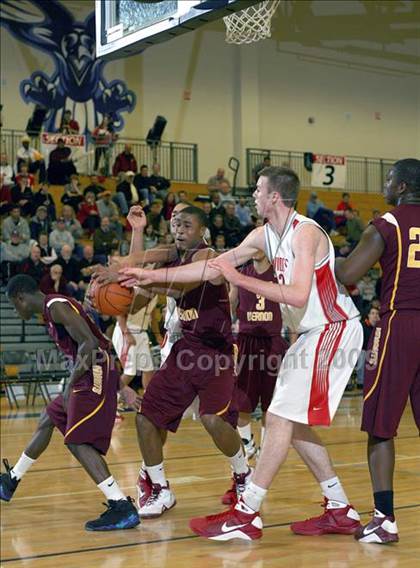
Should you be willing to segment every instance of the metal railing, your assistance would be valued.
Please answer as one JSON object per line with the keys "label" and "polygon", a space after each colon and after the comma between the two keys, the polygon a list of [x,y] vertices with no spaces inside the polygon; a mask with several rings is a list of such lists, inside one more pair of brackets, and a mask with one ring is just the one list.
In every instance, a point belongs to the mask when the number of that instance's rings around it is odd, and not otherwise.
{"label": "metal railing", "polygon": [[[124,144],[130,144],[139,168],[143,163],[151,167],[156,160],[161,166],[161,174],[173,181],[198,183],[198,145],[193,143],[169,142],[163,142],[155,149],[150,147],[145,140],[121,136],[113,145],[110,158],[111,169],[117,155],[124,150]],[[16,154],[21,144],[21,138],[27,133],[19,130],[2,129],[0,137],[1,151],[8,155],[9,163],[16,167]],[[93,143],[88,143],[85,155],[78,159],[76,166],[79,173],[84,174],[93,174],[94,160],[94,147]],[[41,151],[39,137],[33,137],[30,145]]]}
{"label": "metal railing", "polygon": [[[350,192],[381,193],[384,181],[387,173],[391,166],[396,160],[355,156],[346,156],[347,165],[345,190]],[[253,173],[254,169],[258,164],[262,163],[265,156],[270,156],[272,166],[279,166],[283,165],[292,168],[299,176],[302,187],[311,187],[311,172],[307,170],[304,165],[304,152],[282,150],[247,148],[246,153],[247,181],[249,185],[253,184]]]}

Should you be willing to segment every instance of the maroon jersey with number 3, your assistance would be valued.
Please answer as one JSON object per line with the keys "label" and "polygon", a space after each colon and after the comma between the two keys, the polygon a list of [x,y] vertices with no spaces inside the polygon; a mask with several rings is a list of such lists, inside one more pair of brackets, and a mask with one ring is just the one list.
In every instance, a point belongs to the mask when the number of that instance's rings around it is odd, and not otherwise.
{"label": "maroon jersey with number 3", "polygon": [[[282,325],[281,311],[278,303],[268,300],[262,296],[249,291],[242,288],[238,288],[238,302],[237,314],[239,322],[239,333],[243,334],[259,336],[272,336],[281,335]],[[240,271],[245,275],[250,277],[257,278],[262,281],[277,283],[277,280],[271,265],[264,273],[260,274],[255,270],[253,262],[250,262]]]}
{"label": "maroon jersey with number 3", "polygon": [[420,205],[400,205],[390,212],[371,222],[379,232],[385,242],[385,249],[380,259],[380,264],[383,272],[381,294],[381,315],[393,310],[420,310]]}

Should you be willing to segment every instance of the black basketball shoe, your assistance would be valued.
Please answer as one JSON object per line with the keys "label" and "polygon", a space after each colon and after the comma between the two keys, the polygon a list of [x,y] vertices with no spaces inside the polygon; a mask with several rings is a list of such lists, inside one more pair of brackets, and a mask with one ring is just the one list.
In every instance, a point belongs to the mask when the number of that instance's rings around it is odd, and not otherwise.
{"label": "black basketball shoe", "polygon": [[1,474],[0,479],[0,499],[4,501],[10,501],[20,481],[12,477],[10,472],[12,470],[7,459],[3,459],[4,467],[5,465],[6,472]]}
{"label": "black basketball shoe", "polygon": [[127,500],[109,500],[107,504],[105,504],[107,508],[97,519],[89,521],[85,524],[85,529],[91,531],[107,531],[133,528],[140,523],[140,519],[137,510],[133,504],[132,498],[128,497]]}

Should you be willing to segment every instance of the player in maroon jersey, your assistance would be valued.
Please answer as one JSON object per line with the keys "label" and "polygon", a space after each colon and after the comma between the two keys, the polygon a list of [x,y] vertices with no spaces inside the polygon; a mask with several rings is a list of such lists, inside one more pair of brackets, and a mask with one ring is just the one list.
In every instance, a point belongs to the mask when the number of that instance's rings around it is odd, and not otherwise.
{"label": "player in maroon jersey", "polygon": [[[18,275],[11,279],[7,288],[7,296],[22,318],[26,320],[37,314],[43,314],[48,326],[48,331],[58,348],[72,363],[72,372],[64,392],[49,403],[41,417],[36,431],[13,469],[5,459],[6,473],[1,474],[0,485],[0,498],[5,501],[10,501],[22,477],[48,447],[54,428],[59,429],[69,450],[80,463],[108,500],[107,510],[96,520],[88,521],[85,526],[86,530],[101,531],[131,528],[139,524],[139,516],[130,498],[125,496],[112,476],[103,457],[109,447],[115,416],[119,375],[112,367],[109,355],[109,341],[102,334],[78,302],[59,294],[45,295],[41,293],[35,280],[26,275]],[[125,393],[132,391],[127,387]]]}
{"label": "player in maroon jersey", "polygon": [[364,388],[364,403],[361,429],[368,433],[368,458],[375,503],[375,511],[372,521],[357,532],[355,536],[360,542],[375,543],[385,543],[398,541],[398,531],[394,516],[393,497],[393,476],[395,464],[394,438],[409,396],[417,427],[420,431],[420,208],[420,159],[404,159],[396,162],[388,173],[384,187],[385,198],[395,209],[372,221],[365,231],[359,244],[349,257],[336,262],[336,276],[345,284],[356,283],[379,260],[383,272],[381,295],[381,320],[372,333],[367,353]]}
{"label": "player in maroon jersey", "polygon": [[[232,313],[237,315],[239,326],[239,331],[237,339],[238,355],[237,359],[238,389],[238,407],[239,411],[238,428],[248,458],[253,457],[257,451],[251,430],[251,413],[255,411],[259,402],[263,411],[260,445],[263,441],[265,422],[265,415],[272,398],[281,361],[288,347],[287,342],[281,337],[282,321],[279,304],[267,299],[262,296],[230,284],[230,300]],[[243,274],[269,282],[277,282],[272,266],[262,251],[258,251],[252,260],[240,270]],[[222,497],[223,504],[233,504],[236,500],[235,485]]]}
{"label": "player in maroon jersey", "polygon": [[[167,431],[176,432],[184,412],[198,394],[200,402],[199,410],[201,421],[216,445],[230,460],[237,492],[242,492],[251,473],[236,427],[238,415],[235,398],[235,381],[230,310],[227,286],[222,276],[210,281],[176,286],[156,283],[151,289],[164,289],[169,294],[175,297],[182,331],[182,338],[175,343],[164,365],[153,376],[142,401],[141,410],[137,417],[137,428],[140,447],[147,472],[152,484],[151,492],[145,492],[146,498],[139,501],[139,512],[141,517],[157,517],[175,505],[175,499],[165,475],[163,463],[163,446]],[[214,253],[203,240],[206,227],[206,218],[200,209],[188,206],[177,215],[175,221],[175,247],[153,251],[153,262],[162,262],[167,267],[185,265],[198,260],[208,260],[214,257]],[[136,284],[128,275],[122,278],[128,286]]]}

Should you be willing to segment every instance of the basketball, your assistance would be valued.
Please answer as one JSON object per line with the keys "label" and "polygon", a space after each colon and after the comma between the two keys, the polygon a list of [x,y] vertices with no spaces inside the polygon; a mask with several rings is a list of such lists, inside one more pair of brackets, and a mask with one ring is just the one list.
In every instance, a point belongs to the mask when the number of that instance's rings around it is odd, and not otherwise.
{"label": "basketball", "polygon": [[92,297],[95,308],[103,315],[115,316],[127,314],[134,299],[134,293],[133,289],[124,288],[117,283],[111,283],[102,286],[96,285],[92,291]]}

